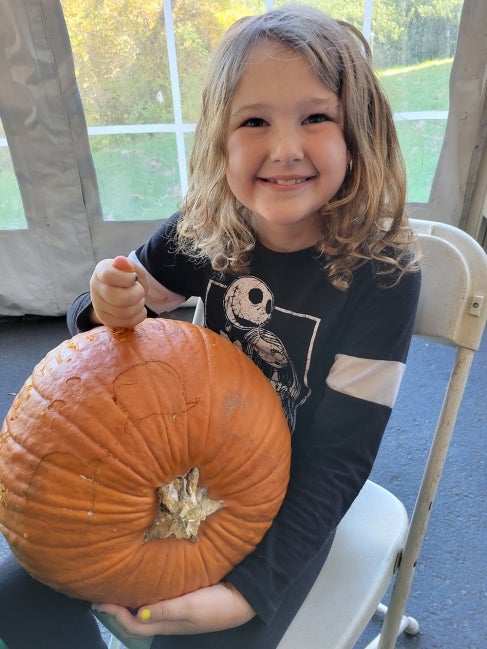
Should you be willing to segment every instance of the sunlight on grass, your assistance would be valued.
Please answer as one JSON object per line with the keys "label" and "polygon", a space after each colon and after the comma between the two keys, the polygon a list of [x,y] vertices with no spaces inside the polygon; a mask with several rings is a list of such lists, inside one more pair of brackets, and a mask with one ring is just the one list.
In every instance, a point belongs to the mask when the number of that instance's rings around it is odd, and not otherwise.
{"label": "sunlight on grass", "polygon": [[400,74],[414,72],[418,70],[428,69],[433,67],[438,66],[442,67],[446,65],[450,67],[453,61],[453,58],[446,59],[439,59],[421,62],[410,66],[396,67],[389,68],[379,71],[378,74],[385,77]]}
{"label": "sunlight on grass", "polygon": [[387,69],[379,72],[379,77],[391,104],[394,112],[448,110],[449,102],[449,79],[451,70],[452,58],[443,60],[431,61],[408,67]]}

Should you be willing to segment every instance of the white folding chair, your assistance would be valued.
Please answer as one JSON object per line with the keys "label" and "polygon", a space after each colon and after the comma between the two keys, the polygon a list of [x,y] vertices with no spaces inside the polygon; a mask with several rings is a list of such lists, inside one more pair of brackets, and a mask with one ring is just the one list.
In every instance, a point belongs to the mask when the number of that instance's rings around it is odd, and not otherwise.
{"label": "white folding chair", "polygon": [[[418,236],[422,252],[422,286],[414,333],[457,349],[443,403],[437,422],[413,513],[410,521],[403,505],[392,493],[371,481],[367,482],[338,528],[331,552],[317,580],[280,643],[278,649],[352,649],[376,611],[384,615],[381,632],[365,649],[394,649],[398,636],[404,631],[415,635],[419,629],[418,622],[404,613],[417,563],[473,358],[480,345],[487,318],[487,255],[473,238],[457,228],[441,223],[413,220],[412,224]],[[130,649],[149,649],[151,640],[129,640],[109,619],[102,622]],[[391,584],[393,588],[387,608],[380,602]],[[195,313],[195,321],[202,325],[202,308],[200,303]],[[117,649],[123,645],[113,636],[109,649]]]}

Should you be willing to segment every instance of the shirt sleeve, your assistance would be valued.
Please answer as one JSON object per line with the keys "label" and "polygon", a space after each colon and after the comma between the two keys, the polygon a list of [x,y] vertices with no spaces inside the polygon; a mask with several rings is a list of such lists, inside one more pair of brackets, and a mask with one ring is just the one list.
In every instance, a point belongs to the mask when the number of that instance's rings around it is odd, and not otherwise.
{"label": "shirt sleeve", "polygon": [[[175,252],[175,235],[179,213],[175,213],[161,224],[147,241],[135,251],[130,252],[129,257],[136,260],[144,266],[148,274],[148,291],[146,302],[148,317],[155,317],[163,311],[169,311],[177,307],[192,295],[199,296],[203,294],[203,282],[204,274],[189,258]],[[75,298],[69,308],[67,314],[67,324],[71,335],[88,330],[96,326],[91,320],[90,315],[92,306],[89,292],[85,292]]]}
{"label": "shirt sleeve", "polygon": [[92,305],[90,294],[88,291],[81,294],[74,299],[67,311],[67,326],[71,336],[72,336],[83,331],[88,331],[96,326],[91,320],[90,314]]}
{"label": "shirt sleeve", "polygon": [[[420,285],[419,272],[403,276],[399,284],[391,288],[379,288],[372,274],[360,283],[344,314],[344,329],[323,395],[310,426],[305,430],[295,430],[292,443],[291,476],[285,500],[265,537],[255,550],[231,571],[226,577],[247,600],[265,623],[270,623],[286,592],[329,538],[368,478],[390,415],[393,400],[389,383],[392,370],[397,387],[403,374],[393,369],[405,363],[413,328]],[[367,367],[368,379],[357,384],[350,369],[354,364]],[[368,389],[372,379],[375,389]],[[351,360],[343,365],[343,357]]]}
{"label": "shirt sleeve", "polygon": [[157,294],[169,291],[172,295],[181,296],[182,301],[192,296],[202,296],[206,287],[207,273],[207,266],[203,263],[199,263],[177,250],[176,239],[176,230],[178,221],[180,217],[179,213],[176,213],[163,222],[150,238],[133,253],[137,259],[145,268],[150,276],[149,293],[155,296],[155,304],[148,303],[157,310]]}

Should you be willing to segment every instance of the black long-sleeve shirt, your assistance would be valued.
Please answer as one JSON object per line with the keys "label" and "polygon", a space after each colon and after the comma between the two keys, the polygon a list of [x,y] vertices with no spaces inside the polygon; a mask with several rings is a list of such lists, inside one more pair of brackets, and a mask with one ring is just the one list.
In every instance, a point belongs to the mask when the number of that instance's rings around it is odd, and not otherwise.
{"label": "black long-sleeve shirt", "polygon": [[[328,540],[368,477],[400,385],[412,332],[420,286],[419,272],[406,274],[393,286],[394,277],[379,275],[377,262],[368,262],[356,271],[350,289],[342,292],[332,286],[314,249],[285,253],[271,251],[257,242],[252,255],[249,273],[237,276],[216,274],[208,264],[198,263],[175,251],[174,236],[178,216],[174,215],[162,224],[150,239],[133,254],[149,273],[150,285],[148,305],[155,315],[159,298],[170,299],[170,305],[175,306],[189,296],[200,296],[204,299],[206,325],[241,347],[264,372],[280,397],[293,434],[291,476],[285,500],[269,531],[256,549],[225,577],[241,592],[265,623],[271,621],[285,594]],[[87,315],[90,303],[88,294],[82,294],[73,304],[68,314],[68,324],[72,333],[91,326]]]}

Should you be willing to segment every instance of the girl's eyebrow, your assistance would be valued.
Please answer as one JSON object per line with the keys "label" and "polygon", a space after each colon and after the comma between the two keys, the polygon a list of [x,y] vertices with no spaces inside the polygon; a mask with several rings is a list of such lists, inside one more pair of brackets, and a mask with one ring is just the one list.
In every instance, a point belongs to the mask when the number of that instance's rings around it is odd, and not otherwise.
{"label": "girl's eyebrow", "polygon": [[[334,96],[329,98],[316,98],[304,99],[300,104],[304,110],[314,110],[318,109],[325,110],[341,110],[341,101],[336,97]],[[241,114],[258,113],[269,108],[271,104],[263,103],[253,103],[251,104],[245,104],[241,106],[237,105],[236,110],[231,110],[231,114],[237,117]]]}
{"label": "girl's eyebrow", "polygon": [[233,116],[238,116],[241,114],[253,113],[257,113],[261,111],[266,109],[269,105],[262,103],[257,103],[253,104],[246,104],[239,107],[235,110],[230,111]]}
{"label": "girl's eyebrow", "polygon": [[327,112],[336,110],[341,112],[341,103],[340,99],[334,95],[327,98],[315,98],[303,101],[303,108],[309,109],[320,110]]}

